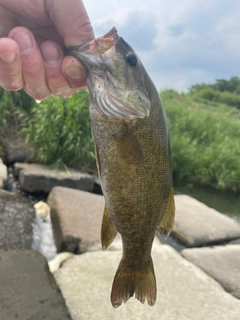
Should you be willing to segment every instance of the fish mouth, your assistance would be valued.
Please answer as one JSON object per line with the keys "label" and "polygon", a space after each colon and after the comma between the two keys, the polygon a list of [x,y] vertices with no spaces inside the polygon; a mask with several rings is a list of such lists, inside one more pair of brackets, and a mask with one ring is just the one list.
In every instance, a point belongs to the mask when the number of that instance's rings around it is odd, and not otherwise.
{"label": "fish mouth", "polygon": [[[79,46],[69,48],[68,53],[69,54],[77,58],[88,70],[87,84],[91,95],[93,97],[95,107],[101,116],[114,120],[131,120],[148,117],[150,106],[147,100],[145,106],[137,107],[138,101],[145,101],[148,99],[143,94],[141,95],[140,89],[136,88],[132,90],[116,85],[109,76],[110,73],[106,66],[113,60],[117,59],[119,54],[117,48],[123,39],[119,36],[115,27],[113,27],[110,31],[103,36],[86,43]],[[133,97],[134,93],[136,98]],[[136,99],[139,97],[140,100]]]}
{"label": "fish mouth", "polygon": [[[67,54],[68,54],[72,55],[79,59],[79,55],[89,53],[97,55],[102,55],[108,52],[110,49],[115,48],[116,43],[118,42],[119,38],[117,31],[117,30],[114,26],[110,31],[103,36],[86,43],[76,46],[71,47],[67,50]],[[110,58],[112,58],[112,56],[110,55],[106,55]],[[84,65],[84,61],[82,61],[83,63]]]}
{"label": "fish mouth", "polygon": [[118,33],[117,35],[117,30],[114,26],[108,33],[103,36],[96,39],[95,41],[96,51],[101,54],[105,53],[114,46],[115,46],[119,38]]}

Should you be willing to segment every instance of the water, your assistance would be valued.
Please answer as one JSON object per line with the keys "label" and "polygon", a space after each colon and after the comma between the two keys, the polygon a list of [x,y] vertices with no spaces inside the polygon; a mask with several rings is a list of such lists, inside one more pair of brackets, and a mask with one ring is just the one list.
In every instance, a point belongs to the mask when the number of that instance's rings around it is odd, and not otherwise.
{"label": "water", "polygon": [[[175,194],[186,194],[200,201],[222,213],[227,215],[240,223],[240,195],[229,192],[220,191],[210,187],[195,186],[192,184],[178,184],[174,183]],[[53,241],[52,228],[50,218],[43,219],[36,214],[35,222],[33,226],[34,236],[33,248],[42,253],[50,261],[56,254],[56,248]],[[19,193],[29,198],[32,204],[34,204],[41,200],[46,202],[47,196],[46,194],[38,195],[25,194],[20,188],[18,182],[14,177],[11,166],[9,169],[8,184],[8,191]],[[165,235],[161,235],[157,230],[156,233],[161,240],[161,242],[168,244],[173,247],[178,251],[180,251],[185,248],[185,245],[172,235],[168,237]],[[102,194],[101,188],[99,183],[96,179],[93,193]]]}
{"label": "water", "polygon": [[225,214],[239,222],[240,222],[240,195],[232,192],[226,192],[214,189],[215,188],[208,187],[196,186],[192,184],[178,184],[174,183],[175,194],[185,194],[190,196],[204,203],[208,206],[213,208],[222,213]]}

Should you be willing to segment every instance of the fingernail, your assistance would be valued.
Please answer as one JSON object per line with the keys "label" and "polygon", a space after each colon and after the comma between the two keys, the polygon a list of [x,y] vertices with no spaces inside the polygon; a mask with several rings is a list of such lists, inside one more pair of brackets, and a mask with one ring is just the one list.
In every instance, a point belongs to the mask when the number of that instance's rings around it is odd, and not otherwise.
{"label": "fingernail", "polygon": [[28,33],[23,31],[18,31],[13,37],[13,38],[18,44],[20,48],[20,52],[23,53],[24,53],[30,50],[33,46],[33,42],[31,37]]}
{"label": "fingernail", "polygon": [[41,50],[43,57],[44,60],[46,64],[53,66],[55,65],[59,65],[62,59],[62,55],[59,49],[56,47],[52,45],[43,45],[42,47],[41,45]]}
{"label": "fingernail", "polygon": [[83,80],[85,77],[86,76],[82,69],[80,67],[76,67],[72,66],[64,70],[64,72],[68,77],[72,79]]}
{"label": "fingernail", "polygon": [[16,56],[16,52],[2,52],[1,54],[0,52],[0,57],[3,62],[8,63],[14,62],[12,61],[14,60]]}

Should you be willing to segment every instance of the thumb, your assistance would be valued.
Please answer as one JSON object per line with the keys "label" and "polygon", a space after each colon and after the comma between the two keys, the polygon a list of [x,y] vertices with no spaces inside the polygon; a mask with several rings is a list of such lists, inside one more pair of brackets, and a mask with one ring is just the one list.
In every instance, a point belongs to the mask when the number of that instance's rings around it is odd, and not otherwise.
{"label": "thumb", "polygon": [[66,47],[75,46],[90,41],[94,38],[94,33],[89,18],[82,0],[65,0],[61,1],[57,0],[45,0],[46,8],[51,19],[60,35],[63,39],[64,43]]}

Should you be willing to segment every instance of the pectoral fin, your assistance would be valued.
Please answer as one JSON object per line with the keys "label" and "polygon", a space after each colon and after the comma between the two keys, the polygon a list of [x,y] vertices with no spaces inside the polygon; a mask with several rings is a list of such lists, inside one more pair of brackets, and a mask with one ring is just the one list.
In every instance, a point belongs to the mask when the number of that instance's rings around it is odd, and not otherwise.
{"label": "pectoral fin", "polygon": [[98,146],[95,144],[95,150],[96,162],[98,171],[99,179],[101,176],[101,169],[100,165],[99,152]]}
{"label": "pectoral fin", "polygon": [[107,249],[110,245],[114,239],[118,232],[109,214],[109,213],[105,207],[103,215],[101,231],[101,239],[102,247],[103,249]]}
{"label": "pectoral fin", "polygon": [[158,227],[159,231],[162,231],[168,235],[170,233],[174,223],[175,209],[174,196],[174,192],[172,187],[169,194],[169,196],[166,210],[162,219]]}
{"label": "pectoral fin", "polygon": [[116,145],[119,152],[119,157],[123,158],[123,162],[124,160],[130,164],[136,164],[143,160],[143,155],[140,144],[137,137],[129,127],[125,123],[124,128],[124,129],[121,135],[121,137],[116,137],[115,140]]}

